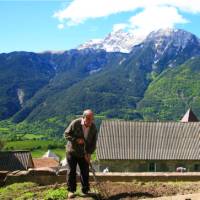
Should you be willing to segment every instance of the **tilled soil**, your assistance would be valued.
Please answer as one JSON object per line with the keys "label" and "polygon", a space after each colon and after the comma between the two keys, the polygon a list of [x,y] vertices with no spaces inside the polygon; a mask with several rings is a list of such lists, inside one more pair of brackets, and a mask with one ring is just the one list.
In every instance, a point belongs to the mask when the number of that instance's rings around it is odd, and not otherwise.
{"label": "tilled soil", "polygon": [[188,194],[193,193],[200,192],[200,182],[171,182],[167,183],[159,182],[146,182],[148,183],[141,182],[125,183],[121,183],[105,182],[107,183],[102,183],[104,190],[108,195],[108,199],[111,200],[126,199],[126,200],[130,199],[135,200],[147,198],[152,198],[166,196],[171,196],[179,194]]}
{"label": "tilled soil", "polygon": [[[200,181],[198,182],[182,182],[177,182],[125,182],[102,182],[100,183],[101,189],[103,193],[107,193],[108,197],[107,195],[107,200],[136,200],[148,198],[154,198],[158,197],[171,196],[181,194],[185,194],[200,193]],[[91,183],[91,191],[94,193],[90,196],[84,196],[84,197],[77,193],[76,199],[75,197],[74,200],[95,200],[106,199],[105,196],[102,195],[101,191],[98,191],[99,187],[98,187],[93,183]],[[66,184],[56,184],[58,185],[40,186],[32,189],[31,191],[37,193],[37,194],[46,189],[54,188],[58,188],[62,186],[66,187]],[[79,187],[80,189],[80,184]]]}

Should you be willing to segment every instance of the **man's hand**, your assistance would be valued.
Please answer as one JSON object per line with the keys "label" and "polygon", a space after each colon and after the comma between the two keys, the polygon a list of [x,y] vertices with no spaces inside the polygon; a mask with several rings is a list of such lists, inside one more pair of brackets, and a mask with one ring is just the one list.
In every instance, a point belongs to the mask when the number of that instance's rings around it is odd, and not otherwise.
{"label": "man's hand", "polygon": [[81,145],[84,144],[84,139],[80,138],[79,137],[76,141],[77,143]]}
{"label": "man's hand", "polygon": [[89,164],[90,163],[91,155],[92,154],[85,154],[85,156],[84,156],[87,163]]}

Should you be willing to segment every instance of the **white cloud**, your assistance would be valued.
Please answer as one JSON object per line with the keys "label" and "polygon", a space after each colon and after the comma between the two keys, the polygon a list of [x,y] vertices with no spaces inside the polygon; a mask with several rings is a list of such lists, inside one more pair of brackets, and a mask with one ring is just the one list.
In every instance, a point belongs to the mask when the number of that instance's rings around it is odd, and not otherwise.
{"label": "white cloud", "polygon": [[191,1],[185,0],[166,0],[168,1],[164,0],[156,0],[160,3],[157,5],[167,5],[172,6],[178,8],[178,9],[186,12],[195,13],[200,13],[200,1],[198,0],[189,0]]}
{"label": "white cloud", "polygon": [[[90,0],[73,0],[65,9],[55,12],[54,15],[61,23],[65,23],[69,26],[80,24],[89,19],[103,17],[122,12],[133,11],[134,15],[130,19],[128,22],[113,25],[113,31],[116,31],[120,29],[127,29],[137,35],[145,35],[154,30],[162,28],[174,27],[177,24],[190,22],[182,16],[180,12],[186,12],[195,14],[200,12],[200,0],[150,0]],[[140,12],[138,13],[137,9],[140,9]]]}
{"label": "white cloud", "polygon": [[113,27],[113,32],[123,29],[125,29],[128,25],[124,23],[119,23],[121,24],[115,24]]}
{"label": "white cloud", "polygon": [[174,7],[180,10],[187,12],[199,13],[200,11],[200,1],[198,0],[189,0],[191,1],[185,0],[141,0],[74,0],[64,9],[58,11],[54,13],[54,17],[58,18],[62,23],[63,20],[67,20],[69,26],[70,25],[75,25],[81,23],[90,18],[95,18],[107,16],[113,14],[119,13],[120,12],[133,11],[139,8],[147,8],[153,6],[169,6]]}
{"label": "white cloud", "polygon": [[133,10],[137,9],[138,7],[142,7],[146,4],[142,3],[147,1],[145,0],[135,0],[137,1],[129,0],[74,0],[68,7],[62,10],[60,10],[54,13],[54,17],[58,18],[60,21],[67,20],[69,25],[73,25],[84,22],[86,20],[90,18],[95,18],[102,17],[121,12]]}
{"label": "white cloud", "polygon": [[163,7],[157,6],[153,6],[155,7],[148,7],[146,8],[141,12],[134,16],[130,18],[129,22],[129,29],[136,35],[146,35],[150,32],[154,30],[162,29],[167,28],[172,28],[178,23],[187,23],[188,21],[180,15],[175,7],[166,7],[168,6]]}
{"label": "white cloud", "polygon": [[57,28],[58,26],[58,29],[64,29],[64,24],[58,24]]}

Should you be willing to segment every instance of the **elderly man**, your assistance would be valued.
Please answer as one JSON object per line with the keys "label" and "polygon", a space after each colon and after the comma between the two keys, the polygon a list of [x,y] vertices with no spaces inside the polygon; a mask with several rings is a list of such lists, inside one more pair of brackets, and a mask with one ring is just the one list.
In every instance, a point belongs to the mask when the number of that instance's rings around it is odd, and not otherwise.
{"label": "elderly man", "polygon": [[91,155],[95,150],[96,146],[97,134],[97,130],[95,125],[93,121],[94,121],[94,115],[92,111],[88,109],[83,112],[83,114],[82,118],[80,118],[73,120],[65,131],[64,134],[67,141],[68,141],[67,146],[67,158],[69,169],[67,176],[68,198],[74,198],[75,196],[74,192],[76,191],[76,170],[77,164],[79,165],[81,177],[82,191],[85,194],[87,194],[90,188],[89,187],[89,164],[91,156]]}

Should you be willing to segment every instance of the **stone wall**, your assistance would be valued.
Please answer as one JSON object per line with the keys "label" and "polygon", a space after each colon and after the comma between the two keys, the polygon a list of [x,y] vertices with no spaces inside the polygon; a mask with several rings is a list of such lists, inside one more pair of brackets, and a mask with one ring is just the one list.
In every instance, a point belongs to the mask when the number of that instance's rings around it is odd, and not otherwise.
{"label": "stone wall", "polygon": [[[170,173],[160,173],[158,172],[150,173],[106,173],[97,172],[96,174],[97,180],[101,181],[122,182],[126,182],[139,181],[144,182],[151,181],[149,182],[156,181],[200,181],[200,172],[190,172],[180,173],[182,172],[176,173],[178,172]],[[38,170],[36,171],[24,171],[20,171],[9,173],[7,173],[7,177],[4,180],[4,184],[2,185],[8,185],[13,183],[22,182],[34,182],[39,184],[40,185],[47,185],[59,183],[65,183],[66,181],[66,171],[58,172],[54,171],[42,170]],[[90,181],[94,181],[93,176],[90,172]],[[77,181],[80,181],[80,178],[78,174],[77,177]]]}
{"label": "stone wall", "polygon": [[200,161],[196,161],[178,160],[169,160],[171,161],[165,160],[160,161],[156,160],[142,160],[144,161],[138,160],[108,160],[101,160],[98,167],[98,171],[103,172],[104,168],[108,168],[110,172],[175,172],[178,166],[179,167],[185,167],[187,172],[200,172]]}

